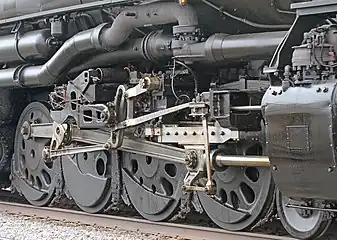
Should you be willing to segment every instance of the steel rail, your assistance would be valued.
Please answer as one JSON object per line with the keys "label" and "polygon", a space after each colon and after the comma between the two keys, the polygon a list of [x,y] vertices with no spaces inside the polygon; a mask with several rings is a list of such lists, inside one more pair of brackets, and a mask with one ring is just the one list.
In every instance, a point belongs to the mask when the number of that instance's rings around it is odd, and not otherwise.
{"label": "steel rail", "polygon": [[261,234],[238,232],[231,232],[219,229],[194,226],[170,223],[152,222],[146,220],[107,215],[95,214],[90,214],[78,211],[55,208],[37,207],[29,205],[10,203],[4,202],[0,202],[0,213],[20,214],[22,215],[35,216],[41,218],[46,218],[54,220],[74,222],[82,224],[111,228],[118,228],[130,231],[139,231],[150,234],[159,234],[168,237],[177,237],[196,240],[202,239],[223,240],[269,240],[273,239],[278,240],[292,240],[293,238],[274,236]]}

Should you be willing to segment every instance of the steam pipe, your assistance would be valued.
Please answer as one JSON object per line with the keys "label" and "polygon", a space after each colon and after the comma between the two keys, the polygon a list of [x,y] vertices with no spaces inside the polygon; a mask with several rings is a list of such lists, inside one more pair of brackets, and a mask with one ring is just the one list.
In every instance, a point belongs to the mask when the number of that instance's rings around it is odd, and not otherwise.
{"label": "steam pipe", "polygon": [[235,35],[230,35],[221,33],[217,33],[209,37],[206,42],[198,43],[186,46],[183,48],[174,51],[174,56],[181,59],[200,62],[212,62],[239,61],[257,60],[264,59],[273,55],[277,47],[287,33],[287,31],[275,31],[277,32],[254,33]]}
{"label": "steam pipe", "polygon": [[28,87],[47,86],[55,84],[61,75],[71,69],[73,60],[81,54],[100,51],[115,50],[128,38],[134,28],[149,25],[166,24],[178,22],[179,26],[184,27],[188,26],[191,27],[198,25],[198,21],[194,9],[189,6],[183,7],[176,3],[172,2],[160,2],[156,3],[140,5],[135,7],[131,7],[124,10],[118,15],[110,27],[109,24],[103,24],[93,29],[87,30],[79,33],[67,40],[48,62],[41,66],[33,66],[23,65],[13,69],[0,70],[1,80],[0,87],[12,87],[16,85]]}
{"label": "steam pipe", "polygon": [[152,61],[157,62],[170,59],[174,55],[170,47],[172,39],[172,35],[166,34],[161,30],[159,31],[152,32],[143,38],[135,39],[131,39],[124,43],[115,51],[111,52],[107,52],[95,55],[80,65],[75,67],[76,68],[71,69],[70,73],[78,73],[91,68],[104,67],[112,65],[122,61],[127,62],[138,61],[144,59]]}
{"label": "steam pipe", "polygon": [[132,39],[126,42],[115,51],[96,55],[81,65],[74,68],[70,72],[80,72],[86,69],[92,68],[103,67],[118,63],[122,60],[126,62],[130,61],[135,61],[144,59],[156,62],[168,59],[172,57],[180,58],[186,60],[204,62],[212,62],[237,61],[259,59],[272,56],[278,45],[281,41],[286,32],[276,32],[248,34],[235,35],[217,34],[212,35],[206,42],[186,45],[182,49],[176,50],[171,48],[172,36],[171,36],[160,31],[153,32],[141,39]]}
{"label": "steam pipe", "polygon": [[[183,27],[190,26],[198,26],[198,21],[195,10],[189,5],[183,7],[178,4],[173,4],[169,2],[163,2],[161,3],[157,3],[146,5],[141,5],[131,9],[127,9],[121,12],[117,17],[111,27],[102,33],[102,39],[103,44],[106,49],[112,49],[119,46],[120,44],[124,42],[134,29],[145,25],[161,25],[175,22],[177,21],[179,26]],[[114,36],[115,32],[119,35]]]}
{"label": "steam pipe", "polygon": [[71,69],[69,73],[72,74],[77,73],[77,74],[83,71],[88,69],[92,69],[100,67],[107,67],[115,64],[122,61],[126,62],[130,62],[137,61],[144,59],[144,55],[142,49],[142,43],[143,39],[141,38],[139,39],[131,39],[123,44],[116,50],[112,52],[106,52],[99,54],[95,54],[91,57],[90,57],[79,65]]}

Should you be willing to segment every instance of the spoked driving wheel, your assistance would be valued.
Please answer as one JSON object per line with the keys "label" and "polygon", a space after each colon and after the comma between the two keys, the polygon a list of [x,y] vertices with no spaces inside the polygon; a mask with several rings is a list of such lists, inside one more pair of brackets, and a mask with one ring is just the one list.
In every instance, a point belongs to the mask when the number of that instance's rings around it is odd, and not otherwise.
{"label": "spoked driving wheel", "polygon": [[294,200],[282,195],[278,190],[276,198],[276,203],[278,215],[284,227],[289,234],[294,237],[298,239],[316,239],[323,235],[327,232],[327,231],[331,225],[333,220],[327,217],[326,212],[314,210],[294,208],[287,206],[288,204],[295,205],[299,206],[304,204],[304,206],[314,207],[316,202],[307,203],[299,201]]}
{"label": "spoked driving wheel", "polygon": [[238,231],[246,229],[257,223],[268,211],[273,203],[275,193],[271,173],[269,168],[243,167],[228,167],[222,172],[217,172],[212,176],[216,185],[217,191],[215,195],[211,197],[202,192],[198,192],[199,199],[205,211],[214,223],[216,223],[221,228],[232,231]]}
{"label": "spoked driving wheel", "polygon": [[127,153],[123,152],[122,164],[123,168],[123,181],[125,185],[126,191],[131,203],[138,212],[145,218],[152,221],[163,221],[168,219],[175,214],[179,206],[182,195],[182,188],[183,182],[186,172],[186,166],[150,157],[134,154]]}
{"label": "spoked driving wheel", "polygon": [[26,107],[22,113],[19,120],[15,136],[14,153],[12,167],[12,180],[18,191],[22,193],[27,200],[32,204],[38,206],[44,206],[50,203],[54,196],[56,188],[61,188],[60,184],[62,183],[61,168],[61,163],[59,158],[53,159],[51,163],[46,163],[42,157],[42,154],[44,147],[50,145],[50,139],[36,138],[37,139],[29,138],[27,139],[23,136],[28,133],[29,129],[25,127],[25,122],[34,123],[51,123],[52,121],[49,110],[49,105],[45,103],[33,102]]}

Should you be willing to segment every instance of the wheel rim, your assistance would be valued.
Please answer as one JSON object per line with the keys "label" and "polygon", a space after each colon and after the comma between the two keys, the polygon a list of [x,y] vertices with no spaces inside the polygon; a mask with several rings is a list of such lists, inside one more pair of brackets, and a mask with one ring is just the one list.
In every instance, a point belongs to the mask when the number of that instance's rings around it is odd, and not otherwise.
{"label": "wheel rim", "polygon": [[282,195],[282,193],[278,191],[276,199],[276,203],[278,215],[282,223],[287,232],[292,236],[299,239],[314,239],[319,237],[323,235],[328,229],[332,223],[332,219],[327,219],[323,211],[307,210],[303,211],[298,209],[287,207],[286,204],[290,204],[299,205],[303,204],[304,202],[293,200],[287,197]]}
{"label": "wheel rim", "polygon": [[58,158],[47,164],[42,157],[42,151],[44,147],[49,145],[50,141],[49,139],[25,139],[21,133],[21,129],[24,123],[27,121],[31,123],[51,123],[52,121],[49,110],[49,105],[44,103],[34,102],[27,106],[22,113],[17,126],[15,137],[14,152],[14,156],[12,168],[13,178],[13,182],[18,191],[21,192],[30,203],[37,206],[44,206],[49,204],[54,197],[56,188],[61,188],[62,181],[61,172],[61,166],[60,159]]}
{"label": "wheel rim", "polygon": [[205,211],[214,223],[215,223],[220,227],[232,231],[238,231],[246,229],[252,226],[266,214],[273,202],[275,192],[270,170],[267,168],[243,167],[228,167],[222,172],[216,172],[213,176],[217,189],[217,191],[215,195],[211,197],[202,192],[198,192],[199,199]]}
{"label": "wheel rim", "polygon": [[128,197],[129,197],[130,201],[139,214],[145,218],[152,221],[164,221],[170,218],[177,212],[182,194],[182,186],[184,177],[186,173],[185,168],[179,164],[174,163],[154,158],[128,153],[123,153],[123,179]]}
{"label": "wheel rim", "polygon": [[[101,151],[97,152],[78,154],[64,158],[62,162],[65,184],[67,190],[67,194],[74,200],[78,207],[87,212],[92,213],[97,213],[103,211],[111,201],[113,179],[111,169],[115,168],[115,165],[118,159],[111,159],[110,155]],[[87,192],[78,186],[86,186]]]}

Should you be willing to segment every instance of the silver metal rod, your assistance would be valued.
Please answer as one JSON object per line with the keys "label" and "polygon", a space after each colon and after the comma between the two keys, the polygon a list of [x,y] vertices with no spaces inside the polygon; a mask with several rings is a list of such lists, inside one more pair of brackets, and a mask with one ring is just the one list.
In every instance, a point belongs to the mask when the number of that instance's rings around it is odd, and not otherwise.
{"label": "silver metal rod", "polygon": [[241,111],[261,111],[261,106],[235,106],[230,108],[232,109],[230,110]]}
{"label": "silver metal rod", "polygon": [[255,167],[268,167],[270,166],[269,157],[265,156],[228,156],[220,154],[218,154],[215,161],[216,163],[219,167],[230,166],[236,166]]}

